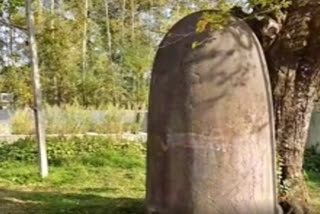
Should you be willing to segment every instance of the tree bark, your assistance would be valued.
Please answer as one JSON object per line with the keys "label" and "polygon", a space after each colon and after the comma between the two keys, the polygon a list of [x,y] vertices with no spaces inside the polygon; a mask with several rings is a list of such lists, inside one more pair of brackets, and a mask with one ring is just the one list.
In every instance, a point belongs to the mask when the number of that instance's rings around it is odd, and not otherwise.
{"label": "tree bark", "polygon": [[82,47],[82,92],[83,104],[85,105],[87,104],[85,92],[85,83],[87,68],[87,40],[88,22],[88,16],[89,0],[84,0],[83,20],[83,28]]}
{"label": "tree bark", "polygon": [[57,10],[60,15],[63,15],[64,11],[64,0],[58,0],[57,3]]}
{"label": "tree bark", "polygon": [[55,0],[50,0],[50,12],[51,16],[50,25],[50,29],[53,30],[54,28],[54,20],[55,6]]}
{"label": "tree bark", "polygon": [[43,4],[42,0],[38,0],[38,3],[39,15],[42,16],[43,10]]}
{"label": "tree bark", "polygon": [[15,62],[14,49],[14,29],[12,25],[11,26],[12,18],[12,14],[9,8],[9,25],[10,23],[9,32],[10,41],[9,43],[10,49],[9,47],[10,53],[10,62],[11,66],[15,66]]}
{"label": "tree bark", "polygon": [[135,0],[131,0],[131,41],[133,44],[135,37]]}
{"label": "tree bark", "polygon": [[110,25],[109,7],[109,1],[107,0],[105,0],[105,6],[106,18],[106,22],[107,38],[108,54],[110,57],[112,54],[112,39]]}
{"label": "tree bark", "polygon": [[125,23],[126,7],[126,0],[122,0],[122,11],[121,26],[121,40],[122,44],[124,44],[125,28]]}
{"label": "tree bark", "polygon": [[40,77],[38,65],[38,61],[37,48],[35,37],[34,21],[31,4],[31,0],[26,0],[26,10],[28,30],[28,34],[30,47],[31,58],[32,74],[33,86],[34,94],[33,92],[34,100],[34,107],[36,127],[36,134],[38,142],[38,150],[40,170],[40,174],[42,178],[48,177],[48,164],[46,147],[45,124],[42,103],[42,95],[41,90]]}
{"label": "tree bark", "polygon": [[266,53],[271,78],[276,120],[276,131],[277,147],[278,153],[282,160],[283,167],[282,168],[280,185],[287,187],[290,191],[282,191],[280,195],[285,211],[291,210],[295,213],[309,213],[308,202],[308,195],[305,186],[303,172],[303,166],[304,154],[311,115],[316,97],[316,92],[319,87],[320,79],[320,5],[315,1],[294,1],[293,5],[287,11],[287,17],[279,34],[275,42]]}
{"label": "tree bark", "polygon": [[14,66],[15,65],[14,52],[13,48],[14,42],[14,27],[12,24],[12,4],[10,1],[6,0],[3,1],[2,14],[3,12],[2,16],[3,20],[8,28],[9,28],[8,33],[9,41],[7,45],[8,50],[8,54],[9,58],[8,63],[10,66]]}
{"label": "tree bark", "polygon": [[[50,12],[51,18],[50,23],[51,37],[53,41],[55,38],[55,11],[56,13],[55,6],[55,0],[50,0]],[[54,96],[54,101],[59,107],[61,104],[59,97],[59,82],[57,80],[57,71],[51,71],[53,76]]]}

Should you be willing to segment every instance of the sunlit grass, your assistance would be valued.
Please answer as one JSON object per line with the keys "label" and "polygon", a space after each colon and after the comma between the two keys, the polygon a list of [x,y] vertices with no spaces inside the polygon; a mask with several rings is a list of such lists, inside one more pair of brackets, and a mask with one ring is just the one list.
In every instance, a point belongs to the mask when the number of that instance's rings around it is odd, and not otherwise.
{"label": "sunlit grass", "polygon": [[[32,214],[36,213],[47,214],[136,214],[144,213],[143,200],[145,192],[145,157],[144,146],[140,143],[133,143],[129,145],[125,142],[112,146],[102,146],[99,152],[88,153],[80,156],[74,156],[68,159],[63,158],[50,166],[50,176],[43,181],[39,178],[37,164],[35,161],[26,161],[8,160],[0,162],[0,214]],[[103,144],[108,143],[112,144],[115,142],[100,142]]]}
{"label": "sunlit grass", "polygon": [[[101,139],[65,139],[60,139],[52,139],[49,143],[50,159],[50,176],[43,181],[39,178],[36,158],[34,157],[36,147],[34,142],[29,140],[21,141],[12,145],[0,146],[0,154],[8,158],[0,158],[0,214],[124,214],[144,214],[145,182],[145,144],[138,142],[128,143],[130,142]],[[310,190],[311,202],[316,214],[320,213],[320,173],[310,170],[308,174],[308,186]],[[308,166],[312,170],[314,158],[308,158]]]}

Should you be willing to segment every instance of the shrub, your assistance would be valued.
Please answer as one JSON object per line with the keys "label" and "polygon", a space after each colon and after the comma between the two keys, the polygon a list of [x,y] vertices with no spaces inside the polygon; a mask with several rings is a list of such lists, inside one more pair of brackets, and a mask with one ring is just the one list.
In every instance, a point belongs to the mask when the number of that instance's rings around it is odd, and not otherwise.
{"label": "shrub", "polygon": [[72,106],[70,105],[66,105],[61,108],[57,106],[46,106],[46,127],[47,133],[54,134],[77,134],[84,133],[88,132],[93,125],[91,119],[90,110],[81,107],[77,105]]}
{"label": "shrub", "polygon": [[[62,137],[50,139],[47,144],[48,158],[50,164],[55,165],[60,165],[63,163],[68,163],[68,161],[76,158],[87,164],[95,166],[101,165],[107,165],[128,168],[143,166],[140,162],[135,160],[141,160],[141,156],[144,156],[145,150],[144,144],[124,141],[125,140],[119,141],[109,139],[92,137],[88,138],[77,138],[77,137],[69,139]],[[12,144],[0,144],[0,162],[13,161],[35,162],[37,159],[37,145],[35,141],[29,137],[25,139],[22,139]],[[125,156],[130,153],[130,160]],[[106,164],[103,161],[110,161]]]}
{"label": "shrub", "polygon": [[20,110],[16,111],[13,117],[12,124],[12,130],[13,134],[30,134],[34,133],[34,119],[32,110],[27,108]]}
{"label": "shrub", "polygon": [[317,149],[316,147],[312,147],[308,149],[306,149],[304,159],[304,169],[307,171],[311,172],[315,172],[319,173],[320,171],[320,155],[318,152],[317,154]]}

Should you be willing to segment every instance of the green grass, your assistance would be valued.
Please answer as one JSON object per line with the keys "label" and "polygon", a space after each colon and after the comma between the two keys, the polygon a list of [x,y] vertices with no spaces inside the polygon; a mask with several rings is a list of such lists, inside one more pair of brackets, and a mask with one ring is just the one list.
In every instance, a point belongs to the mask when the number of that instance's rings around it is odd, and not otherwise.
{"label": "green grass", "polygon": [[320,212],[320,173],[313,172],[309,172],[308,175],[308,185],[310,192],[310,196],[311,204],[315,214],[319,214]]}
{"label": "green grass", "polygon": [[[48,145],[50,168],[50,176],[42,181],[38,175],[36,152],[36,143],[30,139],[22,140],[13,144],[7,144],[0,146],[0,214],[144,214],[145,180],[145,144],[140,142],[133,143],[96,138],[84,139],[73,138],[73,139],[58,138],[51,139]],[[320,177],[318,161],[320,156],[309,153],[305,166],[308,171],[308,185],[310,190],[311,202],[316,214],[320,212]]]}
{"label": "green grass", "polygon": [[313,213],[315,214],[319,214],[320,212],[320,154],[316,153],[317,148],[315,147],[307,150],[306,149],[305,155],[305,159],[304,168],[307,172],[306,177],[310,195],[310,201],[313,209]]}
{"label": "green grass", "polygon": [[[60,156],[56,156],[50,168],[50,176],[42,182],[38,176],[38,170],[36,166],[36,161],[32,159],[24,160],[13,160],[22,155],[10,154],[8,159],[0,161],[0,214],[7,214],[74,214],[142,214],[144,210],[143,199],[144,197],[145,187],[145,149],[142,143],[138,143],[116,142],[105,140],[96,140],[102,145],[98,151],[86,152],[80,155],[69,156],[67,160],[62,152]],[[76,142],[80,144],[87,142],[78,140]]]}

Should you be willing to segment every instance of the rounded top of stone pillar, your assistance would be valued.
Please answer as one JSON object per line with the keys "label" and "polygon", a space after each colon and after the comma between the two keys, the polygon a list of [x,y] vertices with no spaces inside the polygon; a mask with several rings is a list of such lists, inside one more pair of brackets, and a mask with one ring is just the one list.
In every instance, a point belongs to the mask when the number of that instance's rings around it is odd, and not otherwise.
{"label": "rounded top of stone pillar", "polygon": [[231,18],[229,24],[219,31],[211,31],[208,24],[204,31],[198,32],[199,24],[211,15],[215,15],[216,11],[202,11],[188,16],[180,21],[170,30],[161,44],[157,53],[152,74],[148,124],[148,169],[147,184],[148,188],[147,199],[149,213],[157,213],[175,214],[179,213],[192,214],[246,214],[250,213],[275,214],[276,210],[274,147],[274,132],[272,103],[267,68],[263,52],[259,43],[253,32],[246,23],[236,18]]}

